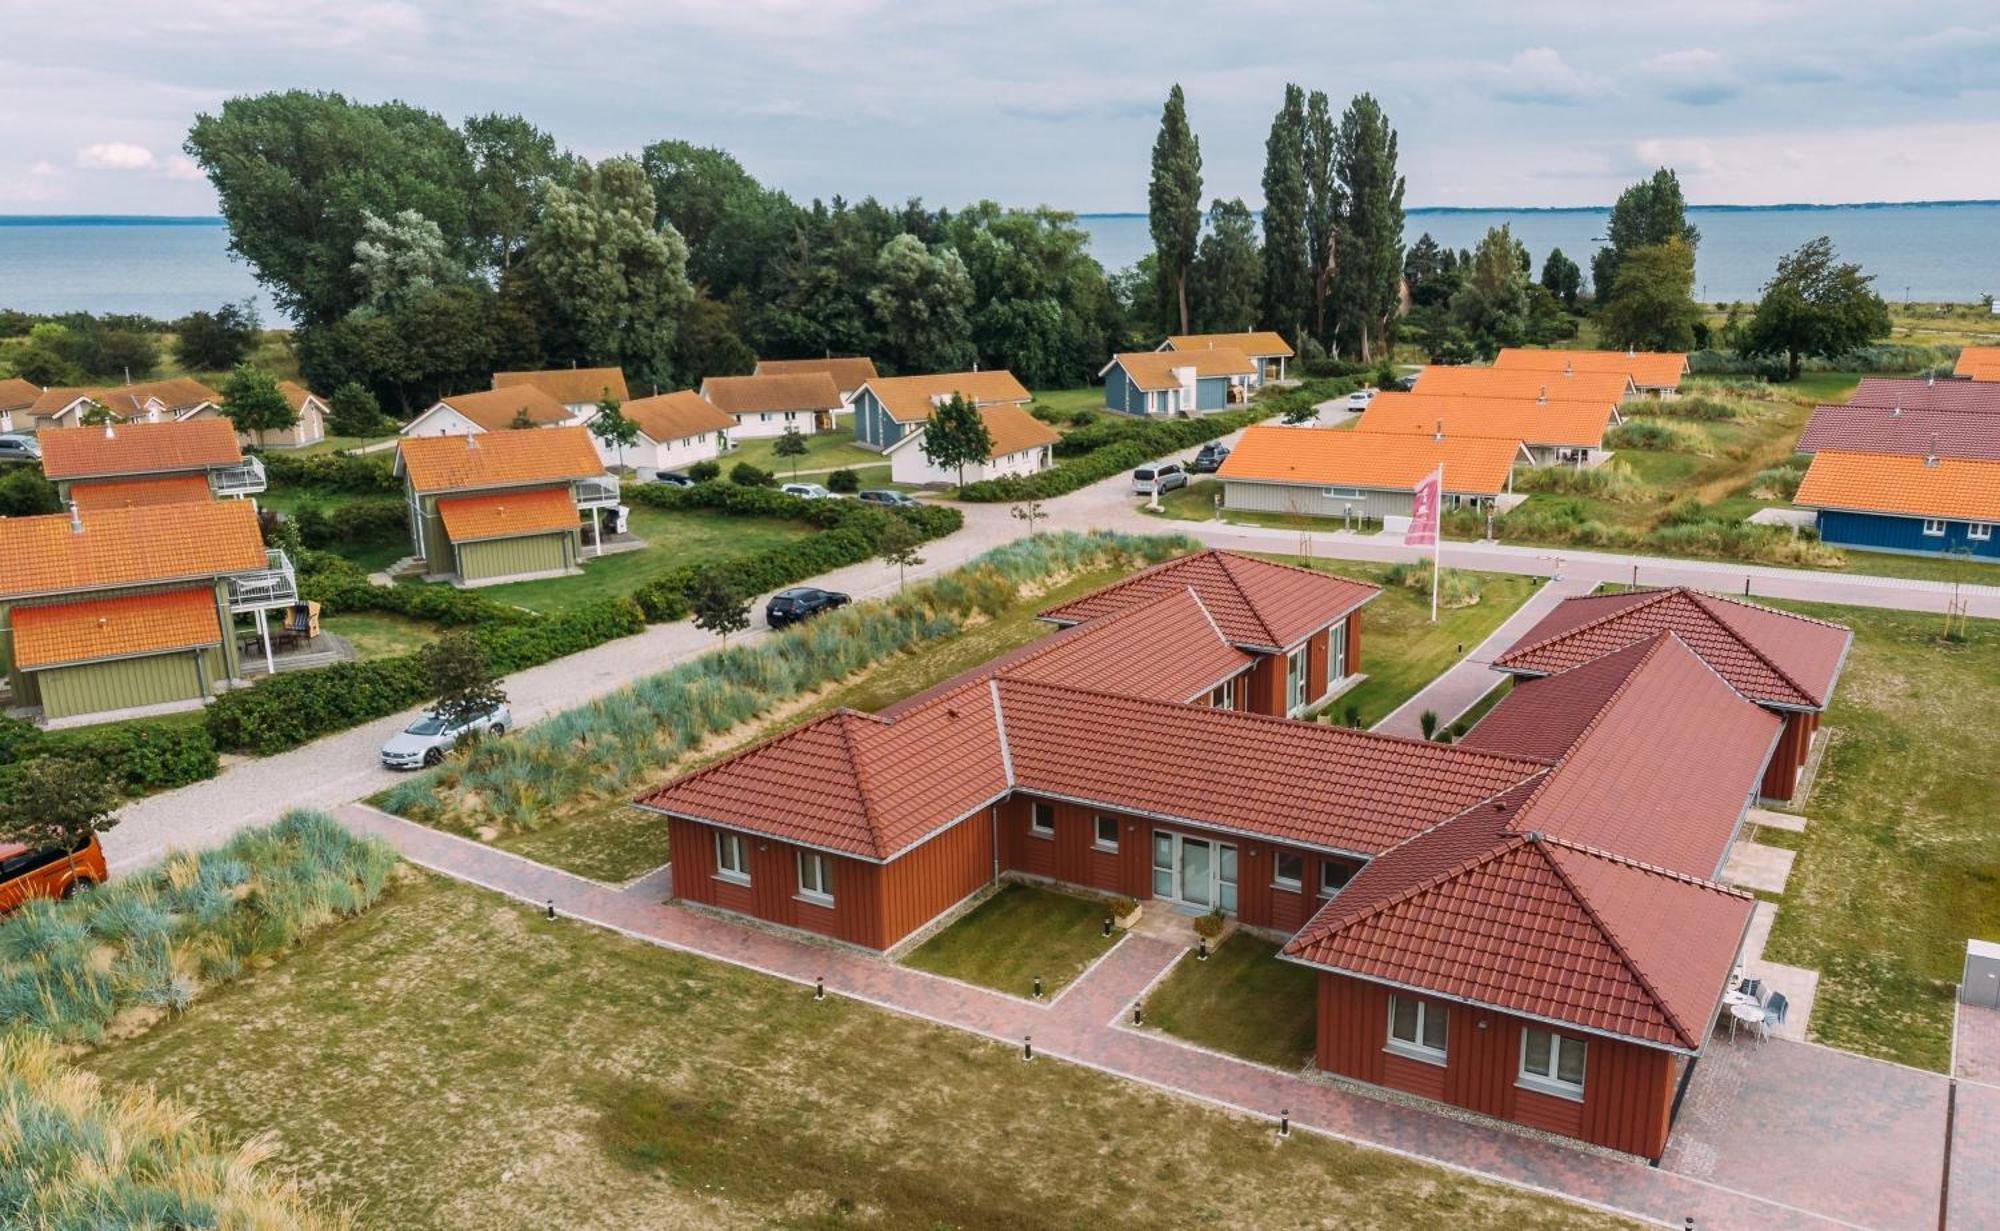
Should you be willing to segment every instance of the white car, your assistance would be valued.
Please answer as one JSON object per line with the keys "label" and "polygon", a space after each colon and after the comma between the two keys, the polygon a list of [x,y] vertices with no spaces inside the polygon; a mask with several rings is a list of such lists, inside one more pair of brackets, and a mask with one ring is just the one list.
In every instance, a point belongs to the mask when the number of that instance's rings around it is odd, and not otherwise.
{"label": "white car", "polygon": [[833,494],[825,486],[815,483],[787,483],[780,489],[786,494],[808,500],[830,499]]}
{"label": "white car", "polygon": [[380,750],[380,762],[390,769],[410,770],[437,765],[465,734],[476,731],[489,736],[502,735],[512,724],[511,712],[504,703],[455,728],[447,728],[443,720],[434,713],[427,712],[385,743]]}
{"label": "white car", "polygon": [[1376,388],[1367,387],[1353,391],[1349,394],[1346,400],[1347,409],[1351,411],[1365,411],[1378,392]]}

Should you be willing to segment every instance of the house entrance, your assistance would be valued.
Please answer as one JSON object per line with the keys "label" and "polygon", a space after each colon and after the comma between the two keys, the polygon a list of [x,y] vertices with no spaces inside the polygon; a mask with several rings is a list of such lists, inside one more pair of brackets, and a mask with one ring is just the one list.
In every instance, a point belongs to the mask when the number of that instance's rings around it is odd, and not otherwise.
{"label": "house entrance", "polygon": [[1204,913],[1218,907],[1229,914],[1237,911],[1237,849],[1234,845],[1157,829],[1153,837],[1153,894],[1181,907]]}

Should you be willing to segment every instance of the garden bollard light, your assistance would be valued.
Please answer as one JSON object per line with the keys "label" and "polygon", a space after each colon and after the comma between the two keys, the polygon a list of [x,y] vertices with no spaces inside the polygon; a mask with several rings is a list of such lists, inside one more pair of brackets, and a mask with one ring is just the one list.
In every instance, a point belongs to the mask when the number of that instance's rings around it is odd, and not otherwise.
{"label": "garden bollard light", "polygon": [[1109,916],[1105,916],[1102,922],[1102,935],[1107,938],[1111,936],[1113,931],[1113,919]]}
{"label": "garden bollard light", "polygon": [[547,901],[545,918],[550,921],[555,921],[557,918],[557,913],[552,899]]}
{"label": "garden bollard light", "polygon": [[1135,1001],[1133,1008],[1133,1026],[1143,1026],[1143,1002]]}
{"label": "garden bollard light", "polygon": [[1204,961],[1208,960],[1208,942],[1206,936],[1198,936],[1197,960]]}
{"label": "garden bollard light", "polygon": [[1032,1040],[1032,1034],[1024,1035],[1022,1057],[1024,1061],[1032,1061],[1033,1057]]}
{"label": "garden bollard light", "polygon": [[1033,980],[1033,998],[1038,999],[1042,998],[1043,992],[1043,984],[1040,976],[1036,976]]}
{"label": "garden bollard light", "polygon": [[1290,1134],[1289,1108],[1281,1109],[1278,1133],[1279,1138],[1288,1138]]}
{"label": "garden bollard light", "polygon": [[816,1001],[823,1001],[825,997],[824,976],[820,976],[816,978],[815,987],[815,991],[813,999]]}

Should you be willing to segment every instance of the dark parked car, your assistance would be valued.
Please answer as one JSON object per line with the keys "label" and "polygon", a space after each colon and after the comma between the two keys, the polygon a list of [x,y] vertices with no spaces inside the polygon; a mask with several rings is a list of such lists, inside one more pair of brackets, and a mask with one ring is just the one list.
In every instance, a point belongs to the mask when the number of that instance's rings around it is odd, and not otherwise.
{"label": "dark parked car", "polygon": [[917,507],[921,503],[904,492],[887,489],[872,489],[859,492],[856,498],[862,502],[892,507]]}
{"label": "dark parked car", "polygon": [[1210,442],[1203,445],[1189,465],[1190,473],[1212,473],[1218,470],[1223,461],[1229,456],[1230,451],[1228,447],[1216,442]]}
{"label": "dark parked car", "polygon": [[695,486],[695,480],[687,474],[679,471],[664,471],[657,474],[656,481],[663,484],[679,487],[690,487]]}
{"label": "dark parked car", "polygon": [[38,442],[31,436],[16,434],[0,434],[0,461],[12,461],[35,462],[40,461],[41,453]]}
{"label": "dark parked car", "polygon": [[782,591],[772,597],[767,604],[766,613],[767,624],[774,629],[782,628],[847,604],[851,598],[846,594],[813,587],[794,587]]}

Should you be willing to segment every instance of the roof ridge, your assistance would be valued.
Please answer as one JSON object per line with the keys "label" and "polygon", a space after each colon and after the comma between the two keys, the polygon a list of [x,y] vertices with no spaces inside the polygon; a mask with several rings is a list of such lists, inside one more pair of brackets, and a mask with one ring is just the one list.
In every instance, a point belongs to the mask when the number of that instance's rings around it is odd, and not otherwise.
{"label": "roof ridge", "polygon": [[844,707],[834,712],[838,721],[836,725],[853,771],[864,824],[876,856],[881,857],[885,854],[880,840],[877,814],[869,787],[861,750],[850,728],[852,720],[859,716],[857,712]]}
{"label": "roof ridge", "polygon": [[1581,854],[1728,896],[1747,901],[1755,901],[1755,895],[1725,883],[1647,861],[1612,850],[1560,836],[1538,831],[1542,843],[1569,849]]}
{"label": "roof ridge", "polygon": [[[1173,566],[1182,565],[1203,555],[1217,553],[1220,549],[1205,548],[1169,558],[1155,563],[1079,597],[1041,609],[1036,614],[1038,618],[1046,618],[1049,612],[1073,605],[1084,598],[1102,594],[1116,593],[1127,589],[1139,581]],[[1075,620],[1079,625],[1087,620]]]}
{"label": "roof ridge", "polygon": [[1256,604],[1246,592],[1242,581],[1235,572],[1237,566],[1247,561],[1252,562],[1251,558],[1218,549],[1210,549],[1218,566],[1248,611],[1252,619],[1264,633],[1268,644],[1280,645],[1278,637]]}
{"label": "roof ridge", "polygon": [[[1655,1007],[1687,1047],[1698,1050],[1702,1041],[1680,1018],[1611,925],[1579,887],[1550,848],[1539,852],[1544,862],[1556,875],[1574,900],[1596,927],[1653,1003]],[[1542,834],[1534,834],[1528,845],[1543,847]]]}
{"label": "roof ridge", "polygon": [[[1411,900],[1529,843],[1526,835],[1502,830],[1494,841],[1476,852],[1441,870],[1351,914],[1340,916],[1309,936],[1303,930],[1293,942],[1312,943]],[[1434,826],[1425,833],[1434,832],[1440,826]]]}
{"label": "roof ridge", "polygon": [[1656,605],[1668,595],[1685,587],[1647,587],[1621,591],[1615,591],[1577,595],[1564,598],[1562,603],[1599,598],[1621,597],[1635,593],[1645,595],[1645,600],[1622,607],[1529,644],[1517,644],[1495,658],[1496,663],[1531,653],[1633,612]]}
{"label": "roof ridge", "polygon": [[[1706,600],[1709,596],[1699,591],[1689,589],[1684,592],[1689,599],[1703,614],[1724,631],[1738,644],[1748,651],[1795,691],[1798,695],[1819,703],[1824,703],[1815,693],[1805,687],[1790,673],[1708,606]],[[1772,611],[1767,608],[1758,608],[1765,611]]]}
{"label": "roof ridge", "polygon": [[1185,587],[1185,591],[1192,599],[1221,643],[1230,648],[1235,648],[1221,628],[1207,605],[1201,598],[1198,591],[1192,585]]}

